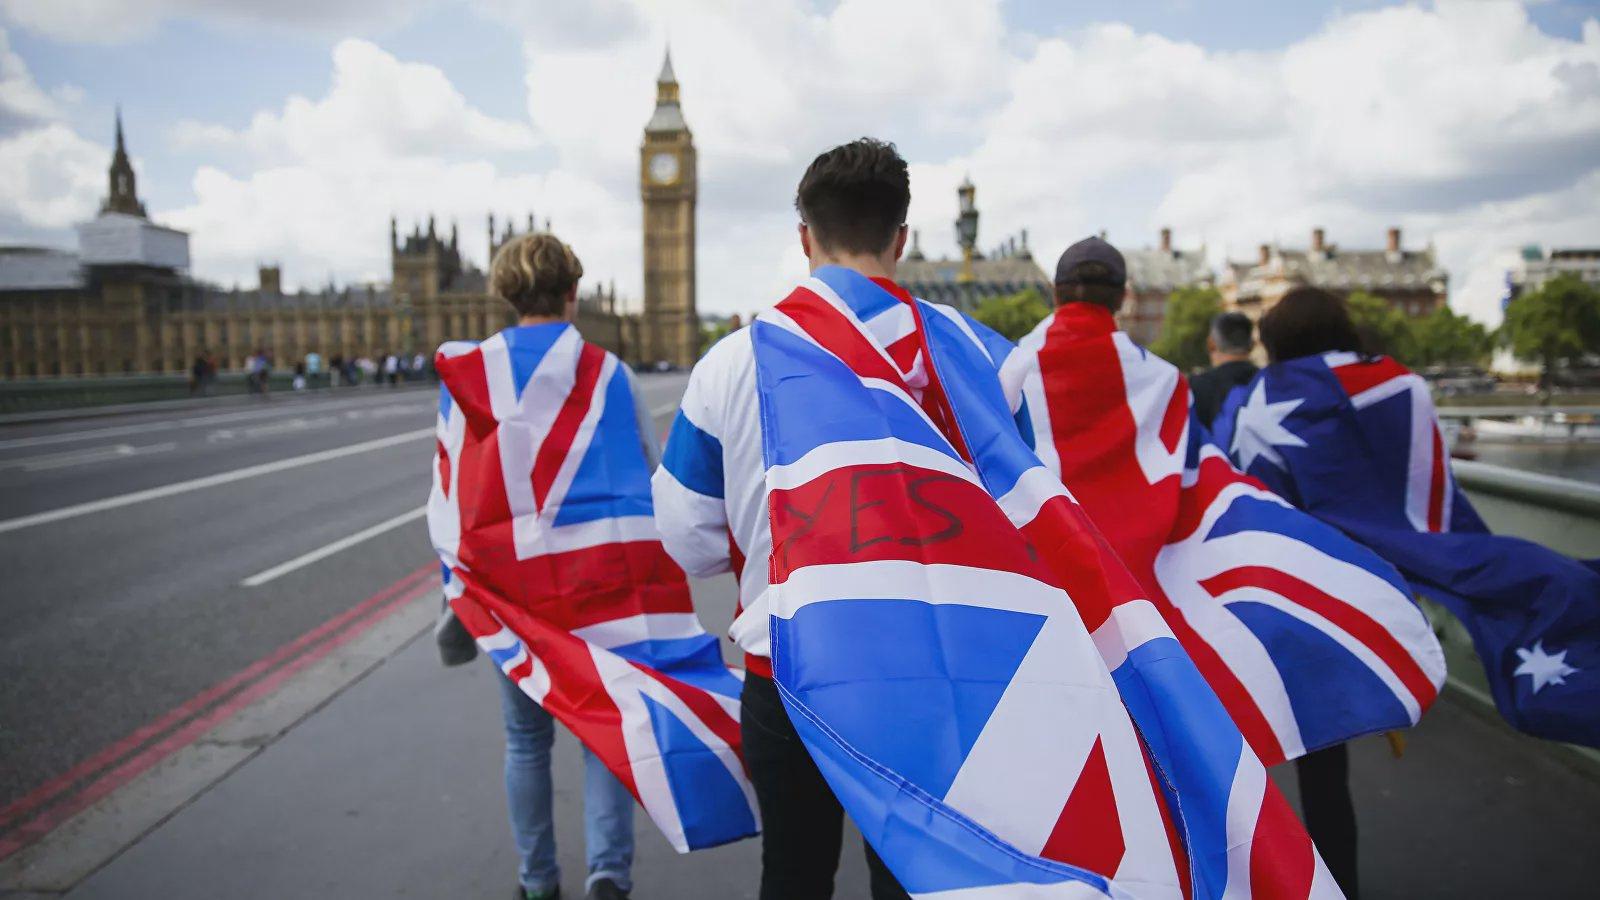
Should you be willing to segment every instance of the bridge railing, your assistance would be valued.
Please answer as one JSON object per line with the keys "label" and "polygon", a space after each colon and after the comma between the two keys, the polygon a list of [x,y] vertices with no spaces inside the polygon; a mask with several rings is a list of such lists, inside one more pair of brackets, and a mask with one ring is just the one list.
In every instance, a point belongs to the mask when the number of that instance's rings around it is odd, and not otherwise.
{"label": "bridge railing", "polygon": [[[1582,558],[1600,557],[1600,486],[1478,462],[1459,460],[1452,462],[1456,479],[1487,524],[1494,532],[1525,538],[1571,556]],[[1424,599],[1423,604],[1445,651],[1451,684],[1464,694],[1492,711],[1493,703],[1482,666],[1464,626],[1438,604]],[[1600,777],[1600,749],[1565,746],[1569,757],[1596,777]]]}

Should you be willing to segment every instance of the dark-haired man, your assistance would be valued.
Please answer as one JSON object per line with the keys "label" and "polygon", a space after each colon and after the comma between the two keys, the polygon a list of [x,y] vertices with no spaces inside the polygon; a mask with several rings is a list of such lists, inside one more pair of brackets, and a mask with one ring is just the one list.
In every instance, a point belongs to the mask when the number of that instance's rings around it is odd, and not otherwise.
{"label": "dark-haired man", "polygon": [[1249,358],[1254,345],[1254,323],[1245,315],[1238,312],[1223,312],[1211,320],[1207,341],[1207,346],[1212,368],[1189,378],[1195,414],[1209,430],[1230,391],[1249,383],[1259,369]]}
{"label": "dark-haired man", "polygon": [[[768,589],[772,547],[752,327],[740,328],[713,345],[693,369],[659,469],[653,479],[656,520],[669,553],[694,577],[733,571],[739,582],[739,602],[729,635],[744,652],[746,675],[741,700],[743,752],[762,814],[762,900],[830,897],[842,843],[843,809],[792,724],[773,679],[768,619]],[[814,272],[825,265],[845,269],[908,302],[910,297],[892,281],[907,235],[905,217],[910,198],[908,168],[891,144],[864,138],[829,150],[813,160],[798,186],[799,240]],[[866,851],[874,900],[909,897],[869,844]]]}

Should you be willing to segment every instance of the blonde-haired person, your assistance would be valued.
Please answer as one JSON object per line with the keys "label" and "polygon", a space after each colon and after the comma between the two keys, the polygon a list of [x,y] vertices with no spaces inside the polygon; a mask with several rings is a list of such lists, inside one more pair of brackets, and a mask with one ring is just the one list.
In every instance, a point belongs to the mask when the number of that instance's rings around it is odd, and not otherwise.
{"label": "blonde-haired person", "polygon": [[[519,857],[518,900],[549,900],[560,896],[552,806],[551,748],[556,725],[552,716],[496,668],[495,680],[499,686],[506,735],[505,778],[512,831]],[[584,268],[571,248],[551,234],[529,234],[510,239],[494,254],[489,275],[489,292],[513,306],[519,316],[517,324],[500,333],[509,348],[552,345],[570,325],[576,313],[578,286]],[[630,889],[633,851],[633,796],[592,752],[585,748],[584,806],[588,897],[597,900],[626,898]],[[651,470],[660,462],[657,434],[632,372],[623,365],[632,394],[643,457]],[[462,662],[474,655],[470,647],[463,653],[449,645],[453,638],[471,640],[459,623],[448,621],[437,631],[446,664]],[[536,398],[558,405],[564,397]]]}

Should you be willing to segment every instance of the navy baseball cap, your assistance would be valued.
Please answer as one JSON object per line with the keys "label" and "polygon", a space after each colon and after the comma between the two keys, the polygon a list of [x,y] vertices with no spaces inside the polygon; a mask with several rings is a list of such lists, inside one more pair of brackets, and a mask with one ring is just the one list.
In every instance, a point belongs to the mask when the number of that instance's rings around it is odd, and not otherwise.
{"label": "navy baseball cap", "polygon": [[[1100,237],[1090,237],[1072,244],[1060,256],[1056,269],[1055,284],[1079,282],[1090,283],[1104,283],[1120,287],[1126,283],[1126,265],[1122,254],[1114,247]],[[1096,263],[1106,268],[1110,274],[1087,279],[1076,277],[1073,270],[1084,263]]]}

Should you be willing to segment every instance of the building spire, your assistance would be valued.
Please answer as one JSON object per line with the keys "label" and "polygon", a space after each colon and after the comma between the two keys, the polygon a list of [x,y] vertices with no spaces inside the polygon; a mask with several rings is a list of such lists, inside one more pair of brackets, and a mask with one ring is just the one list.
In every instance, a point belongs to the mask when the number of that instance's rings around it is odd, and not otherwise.
{"label": "building spire", "polygon": [[670,49],[670,45],[668,45],[665,52],[665,56],[662,68],[657,80],[659,84],[675,84],[677,83],[671,60]]}
{"label": "building spire", "polygon": [[671,61],[670,48],[667,49],[657,83],[656,110],[650,122],[647,126],[647,131],[669,131],[686,129],[679,104],[679,87]]}
{"label": "building spire", "polygon": [[119,103],[115,111],[115,145],[113,157],[108,173],[108,195],[102,206],[102,213],[112,212],[143,217],[146,213],[143,205],[137,198],[135,175],[126,151]]}

